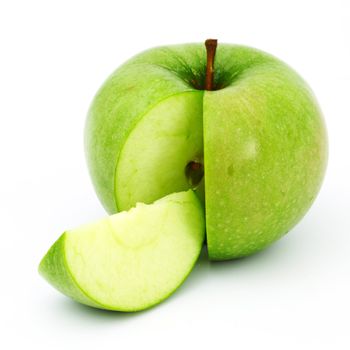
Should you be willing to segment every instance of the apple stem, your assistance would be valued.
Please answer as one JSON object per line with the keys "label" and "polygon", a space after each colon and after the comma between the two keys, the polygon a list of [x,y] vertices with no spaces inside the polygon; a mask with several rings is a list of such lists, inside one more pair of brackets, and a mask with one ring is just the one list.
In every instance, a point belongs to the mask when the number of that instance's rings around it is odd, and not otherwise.
{"label": "apple stem", "polygon": [[209,91],[213,90],[214,74],[214,62],[217,45],[217,39],[207,39],[205,42],[206,49],[207,55],[206,77],[205,82],[205,89]]}

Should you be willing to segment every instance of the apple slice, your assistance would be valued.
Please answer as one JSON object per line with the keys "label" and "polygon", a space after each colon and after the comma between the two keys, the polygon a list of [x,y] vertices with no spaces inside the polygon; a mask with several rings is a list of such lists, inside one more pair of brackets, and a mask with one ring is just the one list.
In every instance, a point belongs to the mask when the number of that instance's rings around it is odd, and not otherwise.
{"label": "apple slice", "polygon": [[122,212],[64,233],[54,244],[40,263],[39,271],[52,285],[63,293],[81,303],[98,308],[121,311],[136,311],[148,308],[162,301],[179,287],[193,267],[200,253],[204,237],[204,217],[202,205],[193,190],[169,195],[149,205],[139,203],[127,212]]}

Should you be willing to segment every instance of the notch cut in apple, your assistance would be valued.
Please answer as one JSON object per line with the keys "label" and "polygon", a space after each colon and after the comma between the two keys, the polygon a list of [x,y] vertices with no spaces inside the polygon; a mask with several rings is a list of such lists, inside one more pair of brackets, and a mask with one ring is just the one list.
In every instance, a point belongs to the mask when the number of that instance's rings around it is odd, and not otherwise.
{"label": "notch cut in apple", "polygon": [[200,192],[200,196],[204,197],[204,187],[201,183],[203,176],[203,136],[202,116],[203,93],[199,91],[179,93],[163,100],[144,115],[129,135],[121,151],[116,169],[115,183],[116,193],[116,205],[123,210],[133,207],[137,202],[150,203],[170,193],[182,191],[192,188]]}
{"label": "notch cut in apple", "polygon": [[204,238],[204,217],[202,205],[193,191],[189,191],[171,194],[149,205],[138,203],[136,207],[126,212],[122,212],[64,233],[54,244],[40,263],[39,271],[51,284],[63,293],[81,303],[98,308],[121,311],[136,311],[148,308],[160,302],[174,292],[185,279],[192,269],[200,253]]}

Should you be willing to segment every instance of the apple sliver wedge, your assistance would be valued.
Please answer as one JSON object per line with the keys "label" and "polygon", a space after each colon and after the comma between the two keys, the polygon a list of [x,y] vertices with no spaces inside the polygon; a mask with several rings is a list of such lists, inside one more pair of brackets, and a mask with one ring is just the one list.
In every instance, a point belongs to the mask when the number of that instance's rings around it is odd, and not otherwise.
{"label": "apple sliver wedge", "polygon": [[202,205],[193,191],[189,191],[171,194],[149,205],[138,203],[136,207],[126,212],[122,212],[66,232],[55,242],[41,262],[39,268],[40,273],[56,288],[63,293],[81,303],[98,308],[121,311],[136,311],[145,309],[157,304],[174,292],[190,273],[200,253],[204,238],[205,223]]}

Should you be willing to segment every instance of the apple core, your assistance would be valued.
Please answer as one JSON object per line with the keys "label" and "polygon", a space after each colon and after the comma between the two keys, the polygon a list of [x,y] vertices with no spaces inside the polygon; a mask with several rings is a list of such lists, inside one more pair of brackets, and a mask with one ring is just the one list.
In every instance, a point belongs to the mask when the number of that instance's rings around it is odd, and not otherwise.
{"label": "apple core", "polygon": [[190,161],[186,166],[185,173],[187,178],[190,185],[195,187],[201,182],[204,175],[204,166],[201,162],[197,161]]}

